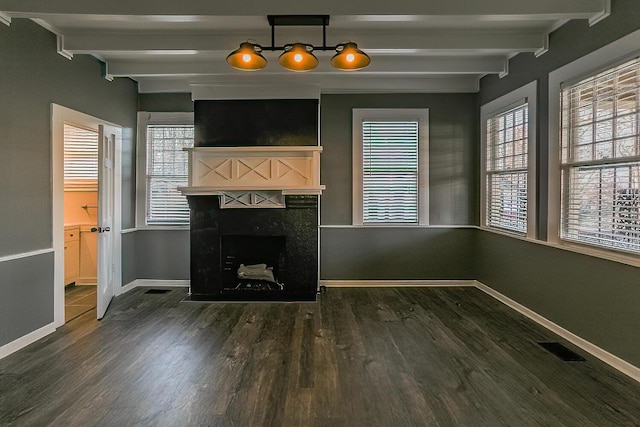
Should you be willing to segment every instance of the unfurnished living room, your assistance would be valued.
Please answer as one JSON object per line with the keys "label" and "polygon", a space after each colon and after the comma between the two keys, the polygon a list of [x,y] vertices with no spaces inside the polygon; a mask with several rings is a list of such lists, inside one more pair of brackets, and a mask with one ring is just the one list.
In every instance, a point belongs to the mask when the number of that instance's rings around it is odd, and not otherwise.
{"label": "unfurnished living room", "polygon": [[640,3],[636,0],[483,0],[303,3],[286,0],[221,2],[0,0],[0,426],[640,426]]}

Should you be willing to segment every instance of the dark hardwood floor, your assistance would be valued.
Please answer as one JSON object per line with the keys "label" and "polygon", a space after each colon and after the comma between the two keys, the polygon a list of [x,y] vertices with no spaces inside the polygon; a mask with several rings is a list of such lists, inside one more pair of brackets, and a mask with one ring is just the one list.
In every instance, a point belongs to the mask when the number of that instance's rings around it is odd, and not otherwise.
{"label": "dark hardwood floor", "polygon": [[536,343],[560,339],[475,288],[443,288],[327,289],[316,304],[180,302],[186,295],[185,288],[175,288],[167,294],[146,294],[143,287],[115,299],[103,321],[96,321],[94,309],[67,324],[53,334],[0,361],[0,425],[27,426],[391,426],[640,426],[640,384],[578,349],[570,347],[588,359],[584,362],[563,362]]}

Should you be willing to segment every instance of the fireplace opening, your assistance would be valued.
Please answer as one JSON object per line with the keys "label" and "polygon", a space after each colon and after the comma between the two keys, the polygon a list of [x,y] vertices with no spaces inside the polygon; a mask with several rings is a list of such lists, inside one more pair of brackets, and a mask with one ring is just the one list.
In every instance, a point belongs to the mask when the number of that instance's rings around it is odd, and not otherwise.
{"label": "fireplace opening", "polygon": [[285,253],[285,236],[228,235],[221,235],[221,282],[223,290],[250,291],[281,291],[285,290],[284,280],[286,276]]}

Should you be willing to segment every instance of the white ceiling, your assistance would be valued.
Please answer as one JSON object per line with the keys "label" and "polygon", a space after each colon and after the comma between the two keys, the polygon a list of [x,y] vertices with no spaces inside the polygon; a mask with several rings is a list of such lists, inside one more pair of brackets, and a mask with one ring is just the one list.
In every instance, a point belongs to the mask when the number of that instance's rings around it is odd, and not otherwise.
{"label": "white ceiling", "polygon": [[[106,62],[107,78],[129,77],[139,82],[139,92],[196,92],[202,89],[224,88],[225,93],[233,92],[230,88],[263,87],[315,87],[323,93],[366,92],[472,92],[477,90],[478,80],[486,74],[504,74],[508,72],[507,59],[521,52],[544,54],[547,48],[549,32],[571,19],[588,19],[592,24],[609,15],[610,0],[400,0],[372,2],[368,0],[323,0],[322,5],[288,0],[193,0],[180,2],[173,0],[142,1],[138,0],[0,0],[0,20],[10,23],[12,18],[30,18],[57,35],[59,52],[72,60],[73,55],[90,54]],[[306,73],[293,73],[280,67],[277,61],[278,52],[263,52],[269,63],[265,69],[255,72],[238,71],[228,66],[224,58],[243,41],[251,39],[264,46],[271,46],[271,28],[267,20],[267,14],[330,14],[330,22],[326,29],[326,41],[329,47],[345,41],[354,41],[372,57],[369,68],[354,72],[337,71],[327,64],[333,52],[315,52],[320,60],[319,68]],[[275,44],[279,46],[298,41],[322,46],[322,27],[278,27],[275,31]]]}

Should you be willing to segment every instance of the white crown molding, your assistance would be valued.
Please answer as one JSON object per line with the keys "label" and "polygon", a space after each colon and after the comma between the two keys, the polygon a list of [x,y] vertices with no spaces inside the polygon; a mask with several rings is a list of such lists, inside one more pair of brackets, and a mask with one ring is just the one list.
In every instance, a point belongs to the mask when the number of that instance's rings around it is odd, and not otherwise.
{"label": "white crown molding", "polygon": [[0,23],[10,26],[11,24],[11,17],[1,12],[0,13]]}
{"label": "white crown molding", "polygon": [[609,16],[611,13],[611,0],[603,0],[604,2],[602,11],[589,18],[589,25],[592,26],[598,23]]}
{"label": "white crown molding", "polygon": [[505,77],[509,74],[509,64],[510,58],[506,58],[504,62],[504,68],[502,72],[498,73],[498,77],[501,79]]}
{"label": "white crown molding", "polygon": [[73,59],[73,53],[69,52],[64,49],[64,36],[61,35],[57,35],[57,53],[66,58],[70,60]]}
{"label": "white crown molding", "polygon": [[544,37],[543,46],[539,49],[534,52],[535,58],[539,57],[549,51],[549,34],[547,33]]}

